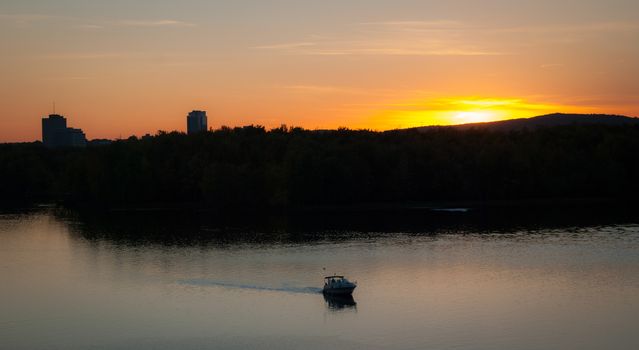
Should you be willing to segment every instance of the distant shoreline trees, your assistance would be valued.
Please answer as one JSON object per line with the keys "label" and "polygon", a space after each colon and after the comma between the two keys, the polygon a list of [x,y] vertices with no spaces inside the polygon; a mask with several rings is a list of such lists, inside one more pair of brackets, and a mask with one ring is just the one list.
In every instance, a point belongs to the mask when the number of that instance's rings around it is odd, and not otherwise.
{"label": "distant shoreline trees", "polygon": [[47,149],[39,144],[0,144],[0,197],[4,203],[27,203],[41,201],[54,201],[91,207],[140,207],[171,204],[187,204],[203,208],[232,210],[236,209],[297,208],[320,206],[360,205],[367,203],[393,203],[470,200],[477,201],[595,197],[602,198],[633,198],[639,195],[639,126],[569,125],[526,130],[506,131],[475,129],[436,128],[382,132],[348,129],[317,131],[283,127],[271,130],[258,126],[227,128],[188,136],[177,132],[159,132],[156,136],[115,141],[111,144],[83,149]]}

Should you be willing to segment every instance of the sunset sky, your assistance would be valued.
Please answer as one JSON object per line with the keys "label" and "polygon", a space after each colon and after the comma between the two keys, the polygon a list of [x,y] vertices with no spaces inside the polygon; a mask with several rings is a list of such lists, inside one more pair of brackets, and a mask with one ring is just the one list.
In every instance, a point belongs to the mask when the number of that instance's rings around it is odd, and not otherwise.
{"label": "sunset sky", "polygon": [[208,111],[210,127],[258,124],[273,127],[285,124],[314,129],[340,127],[386,129],[435,124],[455,124],[531,116],[555,112],[604,113],[639,115],[639,0],[321,0],[125,0],[7,0],[0,3],[0,142],[40,140],[40,119],[51,112],[54,100],[57,112],[66,116],[70,126],[82,128],[89,139],[126,137],[164,130],[185,130],[187,113],[195,108]]}

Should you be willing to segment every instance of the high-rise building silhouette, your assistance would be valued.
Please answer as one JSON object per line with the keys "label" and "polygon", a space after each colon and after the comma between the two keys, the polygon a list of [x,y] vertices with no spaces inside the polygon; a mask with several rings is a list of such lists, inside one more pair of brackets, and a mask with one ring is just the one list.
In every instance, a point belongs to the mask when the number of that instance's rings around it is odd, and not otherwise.
{"label": "high-rise building silhouette", "polygon": [[207,116],[205,111],[194,110],[188,114],[187,119],[187,132],[189,135],[208,130],[207,123]]}
{"label": "high-rise building silhouette", "polygon": [[50,147],[55,147],[63,143],[63,137],[65,132],[67,128],[67,123],[65,118],[60,115],[53,114],[46,118],[42,118],[42,140],[45,146]]}
{"label": "high-rise building silhouette", "polygon": [[68,128],[66,118],[60,115],[52,114],[46,118],[42,118],[42,140],[44,145],[49,148],[64,147],[85,147],[87,143],[85,135],[81,129]]}

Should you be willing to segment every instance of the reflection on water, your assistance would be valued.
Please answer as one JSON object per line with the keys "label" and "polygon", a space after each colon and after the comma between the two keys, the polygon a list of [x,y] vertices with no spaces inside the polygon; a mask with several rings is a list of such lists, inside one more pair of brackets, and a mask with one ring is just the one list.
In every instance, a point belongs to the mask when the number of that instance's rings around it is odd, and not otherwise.
{"label": "reflection on water", "polygon": [[[48,210],[0,215],[0,349],[146,349],[199,348],[358,349],[635,349],[639,343],[635,320],[639,310],[639,224],[626,214],[598,219],[588,213],[580,226],[576,215],[530,219],[526,216],[487,214],[457,212],[362,215],[285,218],[231,219],[198,214],[109,213],[105,215],[64,213]],[[352,299],[322,297],[323,268],[357,278],[359,285]]]}
{"label": "reflection on water", "polygon": [[509,234],[522,231],[530,232],[554,230],[570,230],[639,222],[639,212],[633,207],[585,207],[472,209],[464,212],[437,209],[432,210],[330,213],[323,212],[292,215],[259,215],[251,214],[231,216],[208,213],[178,211],[156,212],[151,211],[98,213],[94,212],[68,212],[56,211],[57,218],[75,225],[73,232],[89,240],[104,240],[118,244],[145,246],[149,244],[183,246],[208,244],[220,247],[232,247],[241,244],[294,244],[329,240],[335,242],[359,238],[363,239],[380,234],[397,233],[420,236],[453,233],[482,233]]}
{"label": "reflection on water", "polygon": [[324,299],[329,309],[334,310],[352,309],[356,309],[357,304],[354,299],[352,295],[332,295],[323,293]]}

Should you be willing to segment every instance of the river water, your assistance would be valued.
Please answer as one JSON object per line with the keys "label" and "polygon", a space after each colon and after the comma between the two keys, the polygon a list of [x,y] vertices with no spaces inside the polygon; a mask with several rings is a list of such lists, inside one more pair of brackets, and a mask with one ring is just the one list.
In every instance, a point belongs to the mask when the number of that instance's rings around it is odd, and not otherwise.
{"label": "river water", "polygon": [[[346,225],[268,229],[194,222],[189,218],[167,221],[148,216],[134,220],[111,217],[97,219],[46,209],[0,214],[0,348],[9,349],[401,349],[639,349],[639,225],[630,221],[582,225],[511,225],[496,228],[490,225],[454,224],[465,212],[451,213],[453,224],[440,226],[371,223],[353,227]],[[359,282],[352,299],[327,300],[320,292],[324,274],[339,273]]]}

